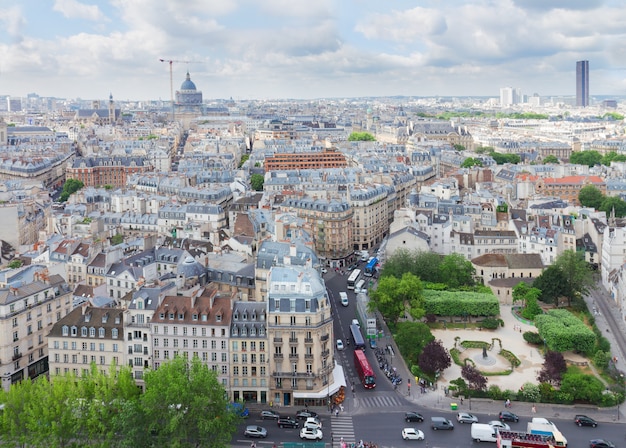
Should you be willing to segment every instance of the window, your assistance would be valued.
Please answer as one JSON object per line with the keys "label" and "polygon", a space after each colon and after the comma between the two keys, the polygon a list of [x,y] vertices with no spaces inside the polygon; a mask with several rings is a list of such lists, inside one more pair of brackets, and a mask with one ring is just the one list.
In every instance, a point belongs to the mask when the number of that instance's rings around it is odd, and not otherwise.
{"label": "window", "polygon": [[89,330],[89,336],[91,337],[95,337],[96,333],[94,326],[93,328],[92,326]]}
{"label": "window", "polygon": [[65,336],[69,336],[69,327],[67,326],[63,326],[62,329],[62,335]]}
{"label": "window", "polygon": [[99,336],[100,338],[104,338],[105,336],[105,329],[103,328],[99,328]]}
{"label": "window", "polygon": [[117,339],[118,338],[118,334],[119,330],[117,328],[113,328],[111,331],[111,336],[113,339]]}

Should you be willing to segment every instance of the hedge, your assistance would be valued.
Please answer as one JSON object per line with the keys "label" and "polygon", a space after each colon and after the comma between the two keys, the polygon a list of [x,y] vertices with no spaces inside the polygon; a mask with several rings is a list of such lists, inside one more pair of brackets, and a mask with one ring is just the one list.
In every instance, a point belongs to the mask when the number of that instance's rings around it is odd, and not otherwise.
{"label": "hedge", "polygon": [[483,316],[488,317],[500,315],[498,298],[492,294],[463,291],[450,291],[424,290],[423,293],[425,314],[432,314],[440,316],[470,316],[474,317]]}
{"label": "hedge", "polygon": [[571,351],[577,351],[585,353],[592,353],[596,342],[596,336],[592,330],[588,327],[579,319],[567,310],[559,309],[551,309],[546,314],[538,315],[535,319],[535,324],[541,337],[545,340],[548,347],[552,350],[560,352]]}

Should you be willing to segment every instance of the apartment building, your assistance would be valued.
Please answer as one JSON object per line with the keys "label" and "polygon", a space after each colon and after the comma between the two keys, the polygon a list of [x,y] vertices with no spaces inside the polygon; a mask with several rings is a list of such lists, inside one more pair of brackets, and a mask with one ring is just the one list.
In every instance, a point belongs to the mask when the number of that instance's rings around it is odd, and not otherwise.
{"label": "apartment building", "polygon": [[241,400],[253,403],[262,403],[266,404],[270,401],[268,395],[270,378],[269,363],[270,355],[268,350],[267,327],[267,304],[263,302],[243,302],[239,301],[234,303],[230,328],[230,369],[231,399],[236,402]]}
{"label": "apartment building", "polygon": [[144,157],[78,157],[73,162],[66,170],[66,177],[69,179],[75,179],[81,181],[86,186],[91,186],[95,187],[99,186],[110,185],[116,188],[122,188],[126,187],[128,178],[134,174],[152,171],[153,168]]}
{"label": "apartment building", "polygon": [[368,250],[376,246],[381,243],[388,229],[389,223],[388,203],[387,199],[388,193],[388,187],[381,185],[371,185],[351,188],[348,195],[348,200],[354,212],[353,223],[354,223],[353,238],[353,250]]}
{"label": "apartment building", "polygon": [[476,276],[481,278],[484,284],[488,284],[491,280],[507,278],[536,278],[540,276],[544,269],[544,265],[539,254],[501,254],[492,253],[479,256],[470,261],[475,268]]}
{"label": "apartment building", "polygon": [[34,378],[49,371],[49,363],[47,333],[51,325],[70,312],[72,295],[70,289],[61,275],[49,275],[46,267],[33,265],[17,270],[7,270],[0,272],[0,340],[0,376],[3,390],[8,390],[12,384],[27,378]]}
{"label": "apartment building", "polygon": [[330,303],[323,280],[315,269],[290,266],[272,267],[268,275],[267,324],[272,381],[269,387],[270,400],[278,405],[287,406],[301,406],[307,404],[318,406],[328,404],[330,399],[345,383],[342,366],[335,366],[333,359],[333,322]]}
{"label": "apartment building", "polygon": [[284,212],[293,212],[305,220],[311,230],[315,251],[319,256],[326,259],[330,267],[345,267],[349,263],[348,259],[354,252],[354,240],[353,236],[354,228],[354,210],[347,201],[337,199],[315,198],[303,197],[305,198],[288,198],[280,205],[280,210]]}
{"label": "apartment building", "polygon": [[518,252],[518,245],[517,236],[514,231],[502,230],[476,230],[472,233],[454,232],[453,230],[450,235],[451,241],[451,249],[450,253],[458,253],[464,256],[469,260],[482,255],[490,253],[513,254]]}
{"label": "apartment building", "polygon": [[271,171],[282,170],[320,169],[331,168],[340,168],[348,166],[347,160],[341,152],[335,149],[324,149],[320,151],[281,153],[276,153],[272,156],[265,158],[264,166],[265,172]]}
{"label": "apartment building", "polygon": [[152,367],[156,369],[164,362],[178,356],[189,358],[196,356],[204,363],[217,373],[218,380],[230,394],[229,373],[229,328],[232,317],[232,308],[235,301],[235,295],[218,291],[214,288],[208,288],[189,297],[183,296],[166,296],[157,308],[150,323],[150,329],[152,337],[153,357]]}
{"label": "apartment building", "polygon": [[579,193],[582,188],[588,185],[594,185],[604,194],[606,194],[606,184],[602,178],[598,176],[585,176],[580,175],[576,176],[567,176],[559,178],[540,178],[535,185],[535,192],[539,195],[550,197],[557,197],[575,206],[580,206],[578,198]]}
{"label": "apartment building", "polygon": [[123,309],[114,308],[99,308],[86,303],[75,308],[60,320],[54,324],[48,335],[48,345],[51,377],[71,372],[78,376],[86,374],[92,364],[96,365],[98,370],[105,374],[109,374],[113,366],[120,366],[124,361]]}

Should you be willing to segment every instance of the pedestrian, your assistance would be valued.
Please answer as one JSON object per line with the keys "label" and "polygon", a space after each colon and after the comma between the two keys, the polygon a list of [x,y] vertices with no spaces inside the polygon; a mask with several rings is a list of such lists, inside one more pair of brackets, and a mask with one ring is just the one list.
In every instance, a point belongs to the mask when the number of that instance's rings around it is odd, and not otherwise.
{"label": "pedestrian", "polygon": [[462,405],[464,401],[463,397],[460,397],[460,402]]}
{"label": "pedestrian", "polygon": [[505,403],[505,407],[507,408],[510,408],[511,406],[510,398],[509,400],[508,397]]}
{"label": "pedestrian", "polygon": [[335,409],[335,416],[338,417],[339,413],[339,409]]}
{"label": "pedestrian", "polygon": [[533,405],[531,409],[532,414],[536,414],[536,407],[533,403]]}

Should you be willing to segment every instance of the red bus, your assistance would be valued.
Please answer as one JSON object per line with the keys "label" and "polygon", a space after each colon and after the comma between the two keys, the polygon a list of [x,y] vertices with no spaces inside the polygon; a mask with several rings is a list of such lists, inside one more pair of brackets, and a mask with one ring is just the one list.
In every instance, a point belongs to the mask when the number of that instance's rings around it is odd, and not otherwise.
{"label": "red bus", "polygon": [[367,359],[364,351],[354,349],[354,360],[355,368],[363,385],[367,389],[372,389],[376,387],[375,379],[375,375]]}

